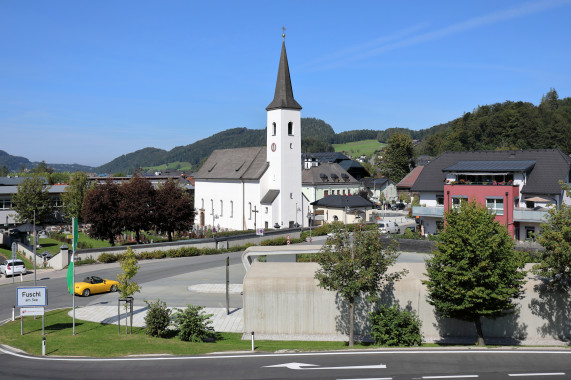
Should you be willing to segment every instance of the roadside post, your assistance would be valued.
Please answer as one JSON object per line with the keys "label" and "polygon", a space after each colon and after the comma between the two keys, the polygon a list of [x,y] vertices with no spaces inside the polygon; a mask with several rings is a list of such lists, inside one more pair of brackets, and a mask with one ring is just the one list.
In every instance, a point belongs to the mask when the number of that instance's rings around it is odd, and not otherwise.
{"label": "roadside post", "polygon": [[[12,254],[11,258],[13,259],[11,260],[16,260],[17,258],[17,250],[18,246],[17,243],[13,242],[11,246]],[[13,264],[12,277],[12,282],[14,285],[14,276],[15,278],[14,270],[14,266]],[[11,262],[14,264],[14,261]],[[6,272],[7,274],[7,269]]]}
{"label": "roadside post", "polygon": [[227,315],[229,315],[229,255],[226,259],[226,307]]}
{"label": "roadside post", "polygon": [[255,351],[255,344],[254,331],[252,331],[251,334],[251,351]]}
{"label": "roadside post", "polygon": [[45,356],[46,354],[46,339],[44,336],[42,339],[42,356]]}

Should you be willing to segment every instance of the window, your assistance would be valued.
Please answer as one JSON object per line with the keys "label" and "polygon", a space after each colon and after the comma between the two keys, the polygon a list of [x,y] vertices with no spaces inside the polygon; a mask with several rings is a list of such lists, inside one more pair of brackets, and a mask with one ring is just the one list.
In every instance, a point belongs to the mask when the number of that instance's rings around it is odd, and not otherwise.
{"label": "window", "polygon": [[324,190],[324,197],[327,197],[329,194],[328,190]]}
{"label": "window", "polygon": [[202,198],[201,201],[201,209],[204,209],[204,198]]}
{"label": "window", "polygon": [[230,218],[233,218],[233,201],[230,201]]}
{"label": "window", "polygon": [[220,215],[222,218],[223,214],[223,200],[220,200]]}
{"label": "window", "polygon": [[468,202],[468,197],[466,196],[452,196],[452,205],[453,207],[457,207],[460,206],[460,205]]}
{"label": "window", "polygon": [[293,193],[290,193],[290,199],[293,199]]}
{"label": "window", "polygon": [[486,207],[497,215],[504,215],[504,202],[503,198],[486,198]]}
{"label": "window", "polygon": [[11,199],[0,199],[0,209],[3,210],[8,210],[12,209],[12,203]]}
{"label": "window", "polygon": [[269,208],[267,207],[265,207],[265,213],[268,214],[269,210]]}
{"label": "window", "polygon": [[290,122],[288,124],[288,135],[292,136],[293,134],[293,124],[294,123]]}
{"label": "window", "polygon": [[436,199],[437,205],[441,206],[444,205],[444,195],[436,195]]}
{"label": "window", "polygon": [[536,241],[535,240],[535,227],[530,226],[526,226],[525,228],[526,240]]}
{"label": "window", "polygon": [[252,218],[252,206],[251,202],[248,203],[249,209],[249,220],[253,219]]}
{"label": "window", "polygon": [[276,124],[274,121],[272,124],[273,134],[273,136],[275,136],[277,132],[277,129]]}
{"label": "window", "polygon": [[214,215],[214,203],[212,198],[211,201],[211,208],[212,212],[211,215]]}

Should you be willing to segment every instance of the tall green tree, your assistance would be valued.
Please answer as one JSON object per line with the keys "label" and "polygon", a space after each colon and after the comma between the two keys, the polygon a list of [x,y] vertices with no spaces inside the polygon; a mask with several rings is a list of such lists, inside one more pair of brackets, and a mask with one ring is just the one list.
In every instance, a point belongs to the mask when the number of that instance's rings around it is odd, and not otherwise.
{"label": "tall green tree", "polygon": [[172,241],[172,234],[176,231],[181,231],[190,229],[194,222],[194,208],[191,196],[173,180],[169,180],[158,188],[156,195],[156,203],[154,219],[156,227],[162,231],[167,232],[169,241]]}
{"label": "tall green tree", "polygon": [[[539,264],[534,265],[533,270],[534,273],[547,279],[551,287],[557,286],[562,289],[566,288],[571,285],[571,206],[562,203],[560,207],[548,210],[547,222],[541,225],[541,231],[537,236],[537,242],[545,248],[541,253]],[[567,195],[571,197],[570,191],[567,189]]]}
{"label": "tall green tree", "polygon": [[13,197],[13,208],[17,213],[16,220],[21,223],[30,223],[35,220],[36,224],[43,224],[49,222],[53,217],[53,205],[50,199],[48,188],[50,187],[45,184],[45,178],[37,175],[33,175],[24,179],[18,186],[17,192]]}
{"label": "tall green tree", "polygon": [[443,317],[459,319],[475,323],[479,345],[485,345],[481,317],[495,318],[515,308],[513,301],[521,295],[526,273],[523,269],[525,262],[523,253],[516,251],[513,240],[505,227],[494,220],[494,216],[482,205],[474,201],[470,201],[445,213],[445,230],[441,233],[433,257],[426,261],[426,265],[428,280],[423,281],[428,290],[428,302],[435,307],[437,313]]}
{"label": "tall green tree", "polygon": [[399,280],[407,271],[398,271],[387,273],[388,269],[395,263],[399,255],[393,245],[386,246],[382,244],[381,236],[378,230],[365,232],[361,231],[350,232],[345,229],[336,232],[333,238],[329,239],[315,257],[321,268],[316,272],[315,277],[319,282],[319,286],[328,290],[337,292],[349,305],[349,346],[354,346],[354,327],[355,301],[358,296],[366,296],[370,301],[374,300],[387,282],[393,282]]}
{"label": "tall green tree", "polygon": [[385,176],[395,183],[400,182],[415,166],[415,155],[413,143],[411,138],[408,134],[400,133],[395,133],[388,139],[388,146],[385,151],[384,157],[384,161],[382,165],[382,171]]}
{"label": "tall green tree", "polygon": [[83,222],[91,224],[89,232],[93,237],[108,240],[111,245],[115,246],[115,236],[123,231],[123,225],[119,213],[120,202],[121,196],[119,186],[109,179],[103,184],[97,185],[88,191],[85,197],[83,208]]}
{"label": "tall green tree", "polygon": [[66,218],[70,219],[73,217],[81,219],[83,210],[84,200],[88,190],[88,178],[86,174],[82,172],[76,172],[71,175],[70,182],[61,196],[63,201],[63,211]]}

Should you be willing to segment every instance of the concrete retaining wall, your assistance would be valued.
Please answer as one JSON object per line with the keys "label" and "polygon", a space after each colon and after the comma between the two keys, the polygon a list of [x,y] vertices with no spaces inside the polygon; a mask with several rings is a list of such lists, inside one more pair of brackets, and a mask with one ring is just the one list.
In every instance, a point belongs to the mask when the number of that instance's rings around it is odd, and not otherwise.
{"label": "concrete retaining wall", "polygon": [[[319,265],[315,263],[263,263],[255,262],[244,278],[244,328],[246,333],[254,331],[258,339],[291,339],[346,340],[348,335],[348,305],[334,293],[320,288],[313,276]],[[483,330],[488,344],[571,345],[571,293],[552,292],[542,287],[540,282],[530,277],[525,287],[524,297],[517,301],[518,309],[515,313],[493,320],[483,319]],[[474,324],[456,320],[438,318],[426,300],[426,289],[421,282],[424,277],[425,268],[423,263],[395,264],[395,270],[408,269],[409,273],[405,278],[384,290],[380,301],[385,304],[398,304],[417,313],[422,321],[422,333],[426,342],[454,343],[475,343],[476,333]],[[355,332],[362,339],[370,339],[371,328],[368,313],[374,306],[361,299],[357,301]]]}

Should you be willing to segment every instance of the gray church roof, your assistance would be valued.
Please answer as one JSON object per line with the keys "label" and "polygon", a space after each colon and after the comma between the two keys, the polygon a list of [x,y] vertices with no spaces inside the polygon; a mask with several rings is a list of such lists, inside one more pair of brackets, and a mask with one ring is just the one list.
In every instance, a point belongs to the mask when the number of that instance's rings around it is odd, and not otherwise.
{"label": "gray church roof", "polygon": [[284,36],[279,64],[277,80],[275,90],[274,100],[266,108],[267,111],[275,109],[290,109],[301,110],[302,108],[293,97],[293,93],[285,45],[285,38]]}
{"label": "gray church roof", "polygon": [[213,151],[207,160],[196,174],[194,178],[198,180],[205,179],[254,180],[259,180],[267,169],[269,165],[266,158],[266,147],[250,147],[246,148],[224,149]]}
{"label": "gray church roof", "polygon": [[264,196],[260,201],[260,204],[265,205],[271,205],[280,193],[280,190],[271,189],[267,191],[267,192]]}
{"label": "gray church roof", "polygon": [[445,152],[426,165],[411,188],[412,192],[442,192],[446,174],[444,170],[462,162],[502,161],[505,169],[509,162],[536,161],[527,178],[526,184],[522,187],[522,194],[560,194],[562,190],[558,180],[568,182],[571,165],[571,158],[558,149],[539,149],[534,150],[490,151],[460,152]]}

